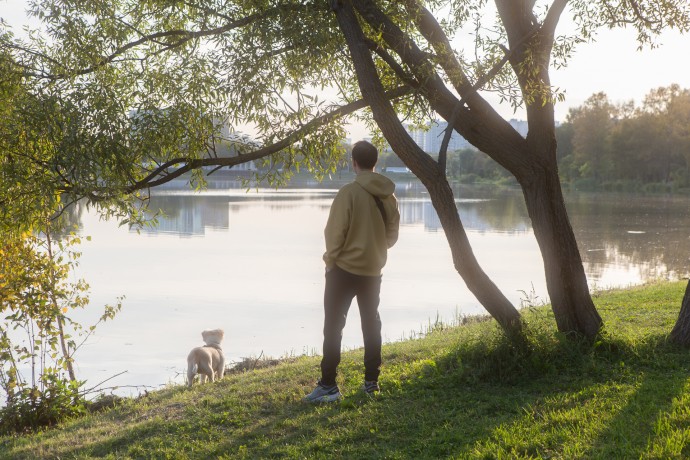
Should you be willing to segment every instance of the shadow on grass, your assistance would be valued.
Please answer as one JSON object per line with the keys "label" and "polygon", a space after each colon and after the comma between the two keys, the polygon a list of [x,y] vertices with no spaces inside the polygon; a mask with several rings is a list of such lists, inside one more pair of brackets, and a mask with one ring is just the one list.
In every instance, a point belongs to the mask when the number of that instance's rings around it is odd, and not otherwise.
{"label": "shadow on grass", "polygon": [[[596,391],[597,386],[616,380],[625,388],[641,383],[638,389],[628,398],[583,458],[638,458],[644,452],[659,417],[666,413],[682,390],[687,377],[675,360],[654,360],[669,350],[658,339],[632,347],[613,341],[599,343],[597,347],[565,341],[556,344],[550,349],[537,351],[511,350],[509,346],[485,350],[455,349],[433,360],[419,360],[415,369],[399,382],[382,382],[385,392],[373,401],[350,391],[340,404],[316,407],[297,403],[292,409],[268,418],[261,427],[235,436],[223,444],[217,452],[248,452],[250,456],[319,457],[323,455],[347,458],[414,458],[471,457],[483,454],[477,447],[494,437],[497,428],[522,430],[527,409],[548,400],[569,399],[577,401],[580,395]],[[503,445],[504,453],[537,457],[558,451],[564,446],[530,444],[526,446]],[[579,434],[566,428],[561,435],[565,443]],[[286,416],[294,417],[295,422],[290,430],[285,430]],[[569,411],[571,407],[558,407],[553,410]],[[585,430],[595,430],[584,420]],[[357,375],[345,380],[357,382]]]}
{"label": "shadow on grass", "polygon": [[[590,393],[605,382],[616,381],[637,388],[615,413],[604,414],[612,418],[604,432],[597,432],[585,458],[621,458],[622,451],[639,458],[653,435],[656,420],[669,410],[687,380],[687,357],[654,340],[632,346],[606,339],[594,346],[553,336],[536,338],[533,349],[515,349],[498,335],[458,344],[433,357],[428,350],[408,351],[385,347],[381,395],[371,399],[360,393],[362,350],[344,354],[341,366],[341,388],[346,396],[339,404],[309,405],[300,398],[311,390],[314,376],[318,374],[318,358],[313,358],[288,371],[266,369],[227,379],[191,393],[174,389],[165,409],[117,411],[103,415],[127,425],[103,440],[87,445],[62,448],[59,456],[70,457],[197,458],[431,458],[483,456],[499,430],[521,430],[530,420],[526,413],[555,399]],[[542,446],[539,441],[510,448],[511,439],[525,439],[524,432],[497,441],[506,452],[526,456],[562,455],[562,445]]]}
{"label": "shadow on grass", "polygon": [[683,392],[688,380],[687,374],[683,372],[671,373],[663,369],[644,369],[639,369],[641,380],[638,387],[628,399],[625,406],[618,411],[609,422],[607,429],[599,434],[585,458],[616,459],[643,458],[656,434],[656,428],[660,420],[667,418],[672,411],[674,400]]}

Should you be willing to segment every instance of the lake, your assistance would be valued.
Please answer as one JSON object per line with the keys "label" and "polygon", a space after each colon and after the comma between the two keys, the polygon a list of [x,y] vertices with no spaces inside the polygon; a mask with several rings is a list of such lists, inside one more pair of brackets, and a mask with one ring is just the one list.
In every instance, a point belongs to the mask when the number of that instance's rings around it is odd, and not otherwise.
{"label": "lake", "polygon": [[[118,393],[137,392],[127,386],[157,387],[170,382],[182,383],[188,350],[201,344],[201,330],[221,327],[227,332],[223,347],[230,363],[248,358],[320,354],[322,335],[322,300],[324,283],[323,230],[338,185],[246,190],[231,182],[215,182],[209,190],[198,193],[172,188],[156,191],[150,206],[165,211],[156,228],[136,229],[101,220],[95,212],[81,206],[71,211],[71,218],[79,224],[78,234],[91,236],[93,240],[83,243],[78,275],[91,285],[91,306],[78,314],[77,320],[89,325],[100,315],[103,305],[124,294],[123,309],[113,321],[101,325],[76,356],[78,378],[88,380],[87,388],[120,372],[128,371],[105,384],[122,386]],[[690,198],[602,194],[567,195],[568,208],[592,289],[638,284],[651,279],[687,277],[690,251]],[[416,180],[396,183],[401,215],[400,236],[384,270],[380,311],[382,317],[384,342],[396,341],[414,336],[435,320],[450,322],[459,315],[485,314],[453,268],[446,238],[424,188]],[[547,301],[542,262],[519,190],[488,191],[465,186],[456,188],[457,206],[478,260],[487,273],[514,304]],[[357,307],[353,304],[343,338],[343,347],[352,348],[362,346]]]}

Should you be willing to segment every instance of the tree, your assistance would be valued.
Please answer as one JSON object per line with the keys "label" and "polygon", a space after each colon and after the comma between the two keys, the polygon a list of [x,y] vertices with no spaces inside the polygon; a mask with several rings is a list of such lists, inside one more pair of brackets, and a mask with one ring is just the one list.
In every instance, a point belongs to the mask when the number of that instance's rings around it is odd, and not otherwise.
{"label": "tree", "polygon": [[690,281],[688,284],[682,301],[680,313],[676,323],[669,337],[671,341],[681,346],[690,347]]}
{"label": "tree", "polygon": [[583,178],[592,178],[597,181],[610,176],[613,169],[613,162],[609,143],[610,135],[616,122],[617,112],[615,106],[608,101],[607,96],[603,93],[597,93],[586,100],[583,106],[575,110],[571,109],[568,120],[573,126],[573,144],[575,161],[581,165],[580,171]]}
{"label": "tree", "polygon": [[690,129],[687,124],[690,120],[690,90],[682,89],[677,85],[658,88],[649,92],[645,98],[640,117],[646,116],[655,141],[654,147],[649,149],[648,154],[651,157],[649,163],[653,163],[657,172],[658,181],[668,181],[672,180],[672,171],[685,167],[687,172],[688,149],[690,138]]}
{"label": "tree", "polygon": [[[668,26],[688,31],[690,12],[683,0],[591,1],[495,0],[497,23],[488,24],[482,14],[487,1],[334,1],[249,0],[226,2],[212,0],[86,1],[46,0],[35,4],[33,13],[43,21],[50,37],[25,44],[5,36],[5,54],[11,58],[11,73],[20,69],[28,96],[21,97],[1,141],[4,152],[14,152],[28,170],[39,170],[36,193],[60,193],[70,199],[85,197],[108,211],[136,219],[133,197],[145,198],[145,189],[195,170],[194,182],[203,182],[200,166],[227,166],[277,155],[288,166],[305,167],[319,176],[332,171],[341,154],[342,118],[353,114],[375,123],[398,156],[425,183],[446,232],[456,268],[477,298],[507,331],[519,330],[519,314],[474,260],[446,178],[447,140],[435,160],[415,146],[403,128],[398,113],[422,122],[434,112],[446,120],[449,126],[515,176],[521,187],[537,240],[543,256],[548,288],[559,330],[594,336],[602,323],[592,302],[575,238],[567,215],[558,178],[553,103],[560,96],[551,86],[548,72],[553,59],[562,64],[577,43],[591,38],[599,26],[635,26],[640,44],[652,44],[655,35]],[[221,120],[256,125],[262,147],[232,158],[217,158],[214,152]],[[530,133],[523,139],[478,92],[483,89],[499,91],[504,99],[526,108]],[[477,31],[475,47],[464,54],[455,50],[450,35],[474,21]],[[558,21],[569,5],[578,31],[569,37],[556,36]],[[337,90],[340,104],[324,103],[318,96],[326,85]],[[463,55],[479,56],[475,61],[464,59]]]}
{"label": "tree", "polygon": [[[595,181],[594,185],[607,186],[607,182],[619,181],[635,184],[672,183],[674,187],[687,186],[688,170],[687,154],[690,144],[690,91],[681,89],[677,84],[651,90],[646,97],[642,106],[636,108],[633,101],[614,106],[603,93],[593,95],[581,106],[570,110],[568,122],[557,129],[559,141],[559,164],[562,176],[569,180],[583,178]],[[572,156],[568,158],[568,145],[573,147]]]}
{"label": "tree", "polygon": [[0,408],[0,433],[19,432],[29,428],[53,424],[61,419],[85,412],[85,395],[90,391],[82,388],[84,382],[77,379],[73,364],[75,354],[93,333],[99,323],[112,319],[121,307],[120,301],[114,306],[106,305],[103,314],[97,323],[86,328],[70,318],[70,311],[88,305],[88,285],[82,280],[70,281],[81,254],[72,249],[81,239],[73,235],[54,242],[49,230],[40,236],[27,233],[12,235],[6,233],[0,246],[0,367],[0,393],[4,393],[6,400],[4,407]]}

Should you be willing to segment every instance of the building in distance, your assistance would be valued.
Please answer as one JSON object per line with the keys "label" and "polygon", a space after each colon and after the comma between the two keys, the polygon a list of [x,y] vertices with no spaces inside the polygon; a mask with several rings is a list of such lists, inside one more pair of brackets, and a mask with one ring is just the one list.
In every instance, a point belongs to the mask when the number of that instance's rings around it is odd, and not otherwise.
{"label": "building in distance", "polygon": [[[441,146],[448,124],[446,121],[438,120],[433,120],[422,129],[409,125],[405,125],[405,129],[419,147],[425,152],[433,155],[439,153]],[[465,138],[455,131],[452,132],[448,147],[448,151],[455,151],[473,147]],[[511,119],[509,122],[517,132],[525,138],[528,131],[528,122],[523,120]]]}

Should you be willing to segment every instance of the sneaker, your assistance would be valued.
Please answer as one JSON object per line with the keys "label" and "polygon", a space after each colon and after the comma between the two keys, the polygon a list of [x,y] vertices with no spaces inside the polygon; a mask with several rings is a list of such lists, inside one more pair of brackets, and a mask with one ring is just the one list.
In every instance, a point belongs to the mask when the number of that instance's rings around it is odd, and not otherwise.
{"label": "sneaker", "polygon": [[365,393],[369,395],[372,395],[381,391],[377,381],[365,381],[363,386],[362,388]]}
{"label": "sneaker", "polygon": [[330,402],[336,401],[341,398],[341,394],[337,385],[332,385],[328,386],[324,385],[319,381],[315,389],[308,395],[304,399],[305,401],[313,403]]}

